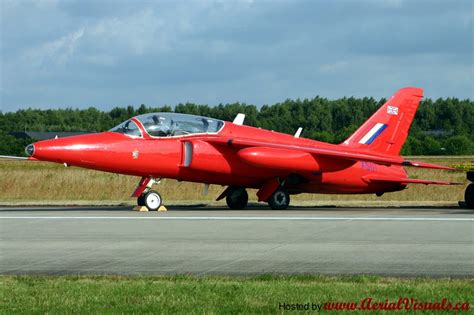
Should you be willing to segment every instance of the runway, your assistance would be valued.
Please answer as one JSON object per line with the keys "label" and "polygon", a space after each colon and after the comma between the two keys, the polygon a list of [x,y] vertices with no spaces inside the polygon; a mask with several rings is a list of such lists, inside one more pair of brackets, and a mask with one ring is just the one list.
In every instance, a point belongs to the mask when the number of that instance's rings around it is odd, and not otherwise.
{"label": "runway", "polygon": [[151,212],[133,212],[127,207],[45,207],[0,208],[0,274],[192,274],[201,275],[222,274],[229,275],[282,274],[306,274],[347,275],[362,274],[399,276],[474,277],[474,211],[465,209],[453,208],[327,208],[294,207],[285,211],[273,211],[259,206],[241,211],[231,211],[225,208],[209,207],[178,207],[165,213]]}

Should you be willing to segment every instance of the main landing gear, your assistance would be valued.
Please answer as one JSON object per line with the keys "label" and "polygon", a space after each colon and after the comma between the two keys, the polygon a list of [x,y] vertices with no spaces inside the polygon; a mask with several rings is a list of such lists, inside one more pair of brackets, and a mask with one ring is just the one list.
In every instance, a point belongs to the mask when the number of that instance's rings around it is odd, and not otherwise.
{"label": "main landing gear", "polygon": [[[221,200],[225,195],[227,205],[231,209],[235,210],[239,210],[243,209],[247,206],[248,202],[248,194],[244,187],[228,187],[216,200]],[[288,191],[284,187],[280,186],[265,200],[259,200],[262,201],[266,201],[271,209],[276,210],[284,210],[288,208],[290,201],[290,197]]]}
{"label": "main landing gear", "polygon": [[284,187],[280,187],[271,195],[267,201],[271,209],[276,210],[284,210],[288,208],[290,201],[290,197],[288,192]]}
{"label": "main landing gear", "polygon": [[245,188],[237,187],[229,187],[228,190],[226,197],[226,202],[228,206],[230,209],[239,210],[243,209],[247,206],[248,200],[248,194]]}
{"label": "main landing gear", "polygon": [[466,188],[464,196],[464,203],[466,208],[470,209],[474,209],[474,171],[468,171],[466,175],[467,179],[471,182]]}
{"label": "main landing gear", "polygon": [[288,191],[285,187],[285,180],[281,180],[280,178],[271,178],[264,182],[260,188],[257,193],[258,201],[263,201],[267,202],[270,208],[274,210],[284,210],[288,208],[290,201],[290,197]]}
{"label": "main landing gear", "polygon": [[474,183],[470,183],[467,187],[465,191],[465,200],[466,208],[470,209],[474,209]]}

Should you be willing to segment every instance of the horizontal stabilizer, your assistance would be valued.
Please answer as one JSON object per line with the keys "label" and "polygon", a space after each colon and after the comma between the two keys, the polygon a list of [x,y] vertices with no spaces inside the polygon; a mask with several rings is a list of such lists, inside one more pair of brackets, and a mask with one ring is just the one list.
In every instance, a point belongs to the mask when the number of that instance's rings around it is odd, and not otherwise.
{"label": "horizontal stabilizer", "polygon": [[462,185],[462,183],[458,183],[443,181],[425,180],[421,179],[417,179],[398,177],[392,177],[386,176],[374,175],[370,174],[372,175],[367,175],[362,177],[364,181],[369,182],[385,182],[405,184],[410,184],[408,183],[416,184],[420,184],[431,185],[429,184],[438,185]]}
{"label": "horizontal stabilizer", "polygon": [[409,166],[422,168],[437,169],[452,170],[456,170],[456,169],[451,167],[422,162],[405,160],[402,164],[404,166]]}

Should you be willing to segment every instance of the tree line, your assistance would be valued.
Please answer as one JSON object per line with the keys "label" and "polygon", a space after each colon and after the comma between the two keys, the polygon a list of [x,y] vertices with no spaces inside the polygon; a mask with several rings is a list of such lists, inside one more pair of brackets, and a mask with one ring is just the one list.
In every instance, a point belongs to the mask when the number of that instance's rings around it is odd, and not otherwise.
{"label": "tree line", "polygon": [[[286,133],[293,134],[299,126],[304,128],[302,137],[333,143],[340,143],[352,133],[386,101],[385,99],[376,100],[370,97],[359,98],[348,97],[332,100],[318,96],[311,99],[288,99],[283,102],[272,105],[263,105],[259,110],[256,106],[243,103],[221,104],[216,106],[200,105],[191,103],[179,104],[174,107],[168,106],[155,107],[143,105],[138,106],[116,107],[109,111],[101,111],[92,107],[85,109],[22,109],[15,112],[0,113],[0,155],[23,155],[23,147],[32,140],[18,139],[8,134],[13,131],[77,131],[98,132],[107,130],[133,116],[150,112],[172,112],[194,114],[232,121],[236,114],[240,112],[246,114],[245,124]],[[474,102],[468,99],[462,100],[455,98],[440,98],[435,100],[425,99],[421,102],[410,131],[410,135],[402,150],[403,155],[459,155],[474,154]]]}

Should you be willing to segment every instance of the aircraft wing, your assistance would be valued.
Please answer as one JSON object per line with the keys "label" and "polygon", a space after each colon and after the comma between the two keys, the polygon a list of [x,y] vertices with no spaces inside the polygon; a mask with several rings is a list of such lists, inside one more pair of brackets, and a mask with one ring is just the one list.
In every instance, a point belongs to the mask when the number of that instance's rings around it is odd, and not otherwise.
{"label": "aircraft wing", "polygon": [[336,149],[312,147],[308,146],[293,145],[256,141],[249,139],[217,138],[213,138],[211,139],[204,140],[212,144],[225,145],[241,148],[254,147],[262,147],[267,148],[267,154],[268,152],[268,148],[275,148],[275,154],[277,155],[282,153],[281,149],[288,150],[289,153],[294,152],[305,152],[313,155],[357,161],[362,161],[371,162],[384,165],[395,165],[410,166],[424,168],[439,169],[454,170],[453,168],[445,166],[406,160],[400,156],[388,156],[365,153],[362,151],[352,151],[347,148]]}
{"label": "aircraft wing", "polygon": [[404,177],[394,177],[375,175],[376,174],[371,174],[369,175],[363,176],[362,179],[367,182],[385,182],[405,184],[411,183],[416,184],[423,184],[428,185],[432,184],[437,185],[462,185],[462,183],[459,183],[443,181],[426,180],[420,179],[415,179]]}

